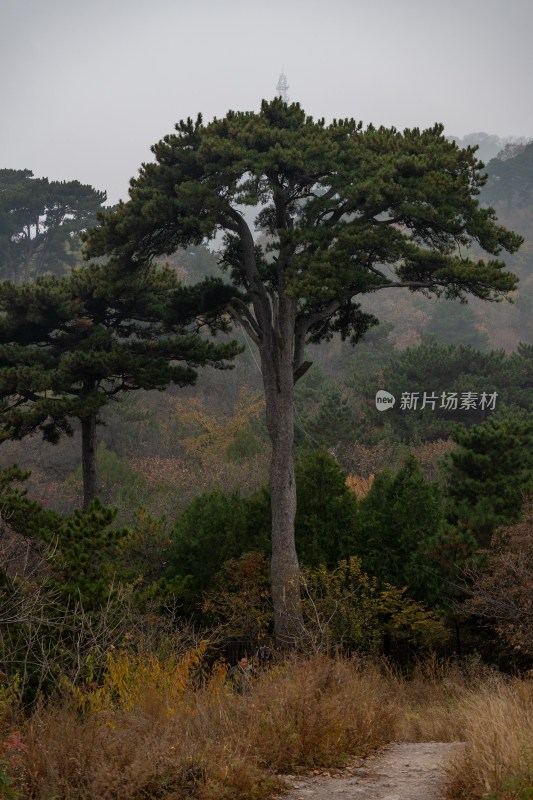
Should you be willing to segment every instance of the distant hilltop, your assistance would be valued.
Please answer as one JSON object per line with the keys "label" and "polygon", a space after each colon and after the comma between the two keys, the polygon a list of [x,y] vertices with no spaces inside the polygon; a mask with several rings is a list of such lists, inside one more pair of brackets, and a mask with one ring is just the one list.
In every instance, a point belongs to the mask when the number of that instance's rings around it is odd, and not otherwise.
{"label": "distant hilltop", "polygon": [[530,142],[532,138],[510,136],[503,138],[493,134],[488,134],[484,132],[478,132],[469,134],[461,138],[456,136],[447,136],[448,141],[454,141],[462,148],[469,146],[478,145],[477,155],[481,161],[487,163],[492,159],[498,156],[506,158],[505,152],[509,152],[509,155],[516,155],[513,151],[521,145],[523,146]]}

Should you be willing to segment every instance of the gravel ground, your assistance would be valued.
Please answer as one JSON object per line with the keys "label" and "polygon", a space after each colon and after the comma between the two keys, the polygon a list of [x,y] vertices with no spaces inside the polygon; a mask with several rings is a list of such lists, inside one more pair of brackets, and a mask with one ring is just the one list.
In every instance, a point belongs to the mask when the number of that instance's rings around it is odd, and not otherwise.
{"label": "gravel ground", "polygon": [[444,777],[443,767],[450,754],[460,745],[456,743],[427,742],[423,743],[392,743],[378,755],[352,763],[339,770],[316,770],[312,773],[299,776],[287,776],[286,780],[290,788],[288,793],[283,795],[284,800],[442,800]]}

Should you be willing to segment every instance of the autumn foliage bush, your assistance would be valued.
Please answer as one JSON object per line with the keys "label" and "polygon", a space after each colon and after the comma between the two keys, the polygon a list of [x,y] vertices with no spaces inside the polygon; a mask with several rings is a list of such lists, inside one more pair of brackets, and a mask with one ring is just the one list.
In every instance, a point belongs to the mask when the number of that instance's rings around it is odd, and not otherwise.
{"label": "autumn foliage bush", "polygon": [[52,795],[60,800],[111,800],[117,798],[226,798],[263,796],[281,784],[275,774],[299,768],[341,764],[351,753],[365,754],[387,741],[400,713],[390,681],[382,678],[377,670],[363,670],[358,662],[316,656],[310,659],[293,659],[258,675],[248,696],[233,695],[224,685],[225,668],[217,663],[207,674],[201,667],[202,649],[178,659],[157,660],[152,654],[111,652],[102,686],[66,687],[60,700],[38,708],[26,726],[24,768],[19,784],[25,798],[48,800]]}
{"label": "autumn foliage bush", "polygon": [[484,570],[471,570],[469,574],[473,584],[474,594],[464,605],[473,614],[486,621],[486,625],[494,627],[501,638],[524,663],[530,664],[533,656],[533,499],[529,496],[524,505],[522,519],[514,525],[499,529],[493,535],[487,557],[487,564]]}

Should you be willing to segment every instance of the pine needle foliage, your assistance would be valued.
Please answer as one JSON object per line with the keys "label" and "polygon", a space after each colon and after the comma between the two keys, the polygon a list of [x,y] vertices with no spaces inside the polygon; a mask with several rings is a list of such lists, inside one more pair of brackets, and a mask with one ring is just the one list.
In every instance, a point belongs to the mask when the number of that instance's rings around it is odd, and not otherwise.
{"label": "pine needle foliage", "polygon": [[115,264],[93,265],[60,279],[43,277],[32,284],[15,285],[8,282],[0,284],[0,408],[0,439],[19,439],[39,430],[45,440],[56,443],[63,434],[73,435],[72,420],[76,418],[82,422],[82,464],[84,475],[84,510],[96,494],[96,452],[95,429],[99,411],[108,402],[124,393],[140,389],[165,389],[171,382],[181,387],[195,382],[198,367],[206,365],[226,369],[240,348],[233,342],[216,343],[200,335],[202,325],[212,328],[218,323],[210,309],[213,286],[209,280],[194,289],[181,288],[172,270],[148,265],[127,276]]}

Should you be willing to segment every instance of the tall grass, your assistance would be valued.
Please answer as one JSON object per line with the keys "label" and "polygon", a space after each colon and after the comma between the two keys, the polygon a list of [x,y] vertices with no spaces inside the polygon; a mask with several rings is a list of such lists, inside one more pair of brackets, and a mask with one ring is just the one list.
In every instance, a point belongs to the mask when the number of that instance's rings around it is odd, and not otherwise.
{"label": "tall grass", "polygon": [[356,660],[318,656],[289,660],[256,677],[247,695],[234,695],[223,686],[224,671],[217,667],[207,675],[202,671],[201,652],[178,658],[157,659],[153,654],[119,652],[111,655],[104,680],[99,686],[69,687],[53,702],[39,706],[24,727],[25,751],[7,764],[17,786],[26,800],[186,800],[256,800],[280,788],[279,774],[307,768],[340,766],[353,755],[363,756],[392,740],[425,741],[467,741],[448,768],[448,800],[475,800],[488,795],[504,800],[532,798],[533,794],[510,794],[505,782],[514,774],[514,789],[526,786],[528,748],[533,744],[533,700],[529,684],[505,679],[477,665],[464,668],[432,661],[421,664],[407,680],[385,664],[364,664]]}
{"label": "tall grass", "polygon": [[461,701],[456,716],[461,726],[466,744],[455,756],[448,767],[447,800],[478,800],[485,797],[494,800],[533,800],[533,687],[530,681],[504,679],[500,676],[496,676]]}
{"label": "tall grass", "polygon": [[264,796],[281,785],[275,775],[302,767],[341,765],[353,753],[365,754],[388,741],[401,716],[401,707],[395,700],[395,678],[380,675],[378,668],[363,669],[353,661],[316,656],[303,660],[293,659],[259,676],[246,696],[234,695],[225,688],[220,671],[199,682],[194,659],[182,660],[180,676],[174,663],[167,672],[180,682],[180,690],[171,692],[160,664],[147,669],[146,660],[135,654],[125,665],[123,657],[110,665],[106,678],[115,676],[98,688],[72,691],[68,697],[38,708],[26,726],[23,787],[24,796],[33,800],[110,800],[134,798],[251,798]]}

